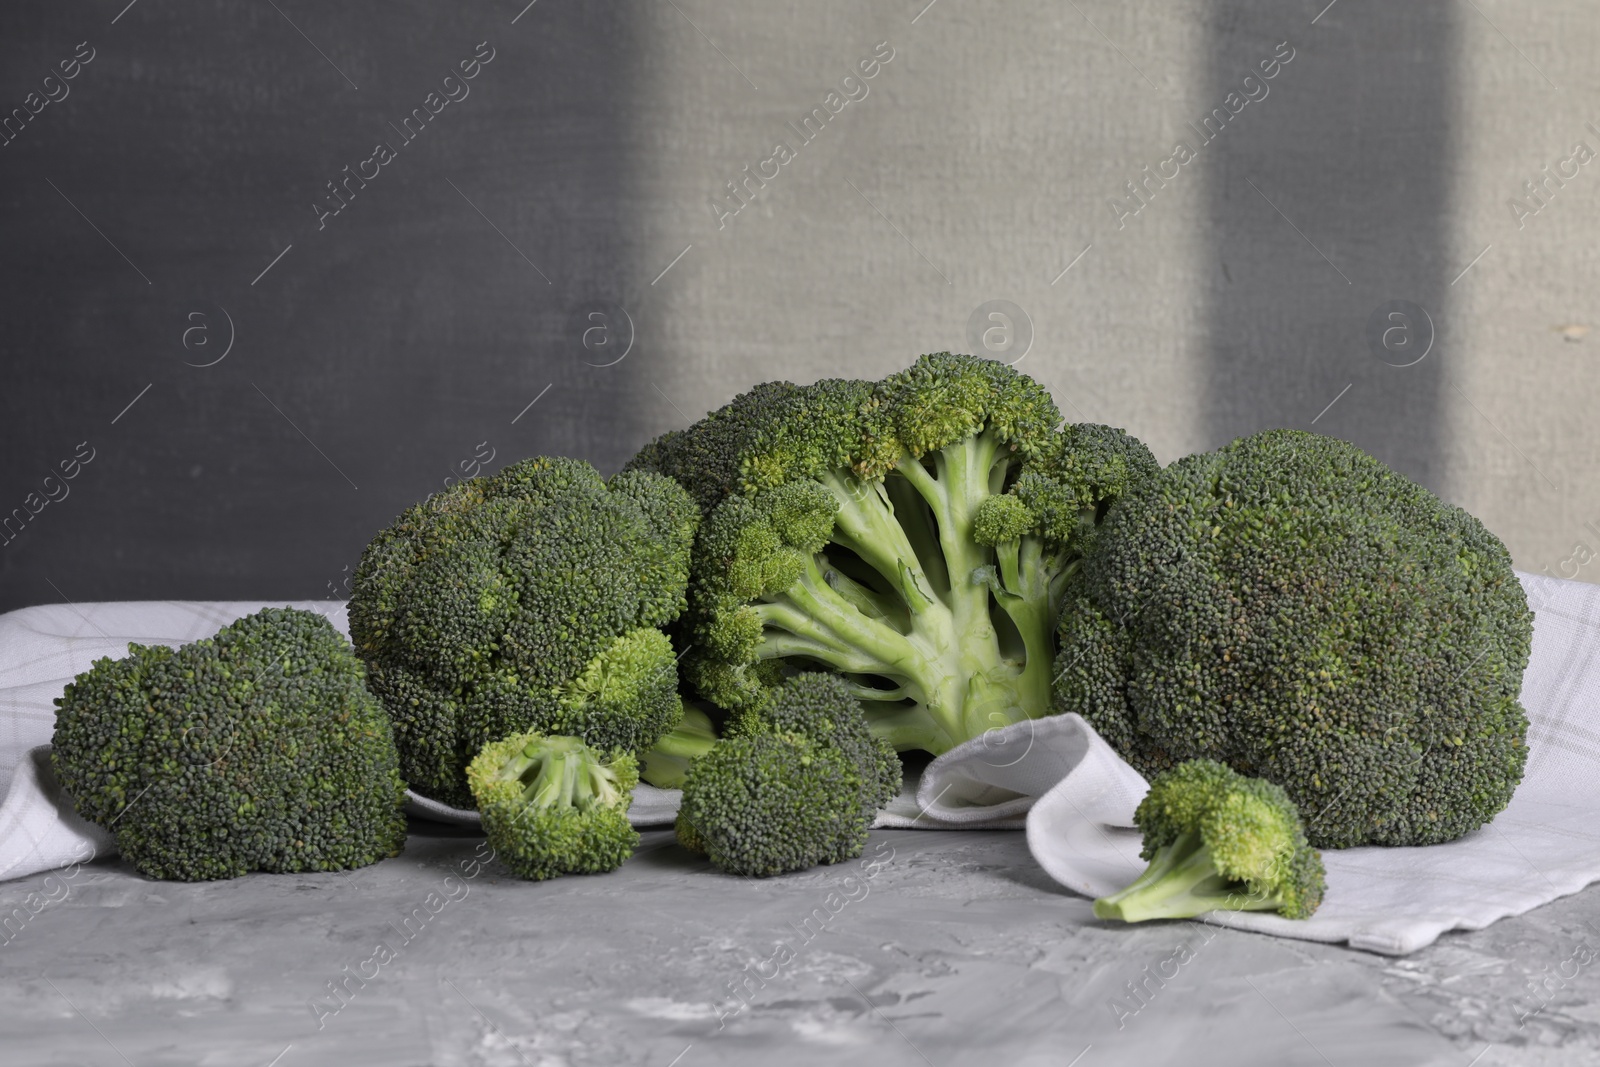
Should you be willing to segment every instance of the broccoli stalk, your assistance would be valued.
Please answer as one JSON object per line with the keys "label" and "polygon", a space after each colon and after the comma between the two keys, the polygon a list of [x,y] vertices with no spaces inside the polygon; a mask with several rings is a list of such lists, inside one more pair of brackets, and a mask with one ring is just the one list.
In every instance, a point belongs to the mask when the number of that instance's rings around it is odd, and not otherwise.
{"label": "broccoli stalk", "polygon": [[619,748],[604,756],[577,738],[524,733],[486,745],[466,769],[467,779],[482,816],[485,833],[497,856],[519,877],[540,880],[568,873],[597,873],[613,870],[628,858],[640,838],[626,818],[638,772],[633,757]]}
{"label": "broccoli stalk", "polygon": [[1296,807],[1281,788],[1265,781],[1246,777],[1215,761],[1188,761],[1155,780],[1134,818],[1144,835],[1143,855],[1150,864],[1129,887],[1094,902],[1095,916],[1132,923],[1161,918],[1187,918],[1218,910],[1276,911],[1288,918],[1308,918],[1322,901],[1325,875],[1319,854],[1308,846]]}
{"label": "broccoli stalk", "polygon": [[[1063,550],[1045,555],[1039,538],[1025,535],[986,545],[974,535],[988,503],[1005,500],[1029,518],[1017,498],[992,496],[991,482],[1002,484],[1016,459],[995,432],[983,432],[919,458],[906,453],[896,459],[890,487],[833,474],[819,480],[838,504],[832,541],[872,569],[860,582],[832,566],[826,550],[805,559],[798,581],[767,597],[753,609],[767,632],[758,658],[801,657],[821,662],[845,674],[892,680],[893,688],[861,681],[855,695],[877,707],[870,715],[877,732],[899,748],[941,752],[986,730],[1042,714],[1049,704],[1054,641],[1049,589],[1051,573],[1061,569]],[[996,604],[1011,624],[998,627],[991,608]]]}
{"label": "broccoli stalk", "polygon": [[594,806],[614,807],[621,803],[625,790],[619,788],[619,780],[615,767],[589,758],[586,747],[575,738],[557,737],[530,741],[502,764],[494,779],[500,782],[516,782],[521,788],[520,803],[540,808],[570,808],[582,811]]}
{"label": "broccoli stalk", "polygon": [[693,760],[706,754],[717,740],[717,734],[710,718],[705,711],[697,707],[685,706],[682,718],[677,726],[657,740],[651,748],[639,755],[641,780],[659,788],[681,788],[688,769]]}
{"label": "broccoli stalk", "polygon": [[1050,710],[1054,629],[1067,579],[1108,503],[1159,469],[1145,446],[1120,431],[1091,426],[1060,426],[1060,414],[1042,387],[1000,363],[940,353],[880,382],[825,381],[804,387],[768,382],[684,431],[673,432],[647,446],[629,466],[670,475],[685,485],[705,515],[692,557],[685,673],[704,697],[733,710],[761,701],[763,693],[788,673],[826,667],[843,676],[867,709],[873,732],[898,748],[940,753],[996,727],[1045,714]]}

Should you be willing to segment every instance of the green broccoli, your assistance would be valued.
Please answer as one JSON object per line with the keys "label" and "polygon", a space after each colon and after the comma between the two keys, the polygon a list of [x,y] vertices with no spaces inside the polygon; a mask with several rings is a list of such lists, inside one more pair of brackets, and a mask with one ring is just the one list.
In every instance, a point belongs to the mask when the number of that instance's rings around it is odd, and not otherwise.
{"label": "green broccoli", "polygon": [[1241,439],[1216,452],[1186,457],[1127,495],[1112,509],[1069,588],[1060,622],[1055,710],[1079,713],[1137,769],[1150,778],[1185,760],[1208,758],[1281,785],[1305,816],[1308,839],[1317,847],[1430,844],[1455,839],[1487,822],[1506,805],[1523,773],[1527,720],[1517,697],[1529,653],[1532,617],[1505,548],[1482,524],[1348,443],[1304,432],[1277,429]]}
{"label": "green broccoli", "polygon": [[1153,781],[1134,818],[1143,835],[1142,856],[1150,866],[1129,887],[1094,902],[1095,916],[1133,923],[1158,918],[1187,918],[1218,910],[1275,911],[1290,919],[1305,919],[1317,910],[1326,887],[1321,856],[1308,845],[1297,809],[1282,788],[1260,779],[1246,777],[1213,760],[1186,761]]}
{"label": "green broccoli", "polygon": [[1039,384],[1000,363],[946,353],[922,357],[912,368],[878,382],[827,380],[808,386],[763,383],[685,430],[668,433],[645,447],[628,465],[677,477],[705,513],[692,562],[688,611],[681,623],[686,678],[712,703],[731,710],[750,706],[789,672],[827,668],[840,674],[867,705],[873,731],[901,749],[941,752],[996,727],[1049,713],[1055,624],[1065,583],[1111,502],[1159,468],[1144,445],[1119,430],[1090,425],[1063,426],[1054,402]]}
{"label": "green broccoli", "polygon": [[409,509],[368,545],[355,575],[348,615],[356,650],[367,660],[370,683],[393,717],[403,774],[414,791],[458,807],[472,806],[464,767],[485,744],[522,731],[575,736],[600,749],[644,750],[675,725],[681,714],[674,651],[660,627],[684,608],[689,553],[699,516],[687,493],[670,479],[638,470],[604,480],[587,464],[573,459],[533,458],[454,485]]}
{"label": "green broccoli", "polygon": [[835,675],[813,672],[795,675],[767,693],[759,704],[745,708],[730,722],[727,734],[692,761],[687,772],[677,827],[678,840],[732,874],[766,876],[859,857],[876,812],[898,793],[901,771],[899,758],[885,741],[872,735],[850,684]]}
{"label": "green broccoli", "polygon": [[688,769],[694,759],[706,753],[716,741],[718,736],[714,722],[704,709],[686,703],[680,723],[656,741],[651,748],[639,754],[640,779],[659,788],[681,788]]}
{"label": "green broccoli", "polygon": [[177,648],[131,644],[126,659],[99,659],[58,697],[51,761],[58,779],[83,818],[113,832],[121,853],[148,877],[188,881],[237,877],[254,870],[286,872],[357,868],[400,853],[406,833],[398,758],[389,719],[364,684],[364,668],[343,636],[316,612],[269,608],[224,626],[215,636]]}
{"label": "green broccoli", "polygon": [[489,844],[497,857],[519,877],[540,880],[571,873],[600,873],[616,869],[631,855],[640,838],[627,817],[638,775],[634,756],[618,747],[603,755],[574,737],[547,736],[530,731],[487,744],[465,769]]}

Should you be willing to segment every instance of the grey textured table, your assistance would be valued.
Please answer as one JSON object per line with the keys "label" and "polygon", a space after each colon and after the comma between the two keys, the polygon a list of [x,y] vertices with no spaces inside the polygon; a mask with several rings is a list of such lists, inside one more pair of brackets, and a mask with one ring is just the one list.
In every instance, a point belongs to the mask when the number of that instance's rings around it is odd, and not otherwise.
{"label": "grey textured table", "polygon": [[1171,1064],[1468,1065],[1600,1063],[1599,938],[1600,893],[1593,889],[1400,960],[1184,922],[1120,928],[1094,920],[1088,902],[1051,883],[1033,863],[1020,832],[875,831],[863,862],[759,881],[721,875],[677,846],[668,831],[647,832],[635,858],[614,874],[526,884],[475,858],[481,838],[417,821],[404,855],[358,872],[259,876],[201,885],[146,881],[117,859],[83,866],[75,878],[41,875],[0,886],[3,915],[27,900],[54,900],[0,937],[0,1062],[10,1065],[470,1065],[703,1067],[710,1064],[1047,1065]]}

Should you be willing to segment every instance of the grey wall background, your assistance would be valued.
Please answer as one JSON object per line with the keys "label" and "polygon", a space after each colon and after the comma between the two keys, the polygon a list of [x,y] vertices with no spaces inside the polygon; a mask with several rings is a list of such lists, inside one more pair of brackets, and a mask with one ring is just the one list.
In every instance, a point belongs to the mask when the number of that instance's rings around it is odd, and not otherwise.
{"label": "grey wall background", "polygon": [[[770,377],[879,376],[930,350],[973,350],[973,315],[994,300],[1022,309],[998,354],[1050,385],[1068,418],[1125,425],[1166,461],[1269,425],[1311,428],[1353,440],[1486,520],[1525,568],[1593,580],[1600,556],[1595,287],[1600,165],[1575,159],[1600,147],[1600,20],[1583,0],[1434,2],[907,2],[716,5],[699,1],[310,4],[304,0],[28,2],[0,15],[0,116],[62,89],[0,147],[1,305],[0,515],[39,508],[0,548],[0,609],[61,600],[336,596],[368,537],[446,478],[541,452],[576,454],[612,471],[641,444]],[[494,57],[410,144],[393,129],[483,42]],[[317,202],[382,141],[396,157],[319,229]],[[738,207],[725,186],[761,169],[780,141],[794,154]],[[1381,348],[1367,338],[1375,310],[1400,299],[1414,306]],[[68,83],[41,81],[86,40],[94,56]],[[95,457],[68,483],[46,475],[88,448]],[[828,120],[809,142],[793,128],[819,106]],[[1194,129],[1216,108],[1228,122],[1206,143]],[[1195,158],[1163,165],[1183,140]],[[858,63],[893,56],[862,80]]]}

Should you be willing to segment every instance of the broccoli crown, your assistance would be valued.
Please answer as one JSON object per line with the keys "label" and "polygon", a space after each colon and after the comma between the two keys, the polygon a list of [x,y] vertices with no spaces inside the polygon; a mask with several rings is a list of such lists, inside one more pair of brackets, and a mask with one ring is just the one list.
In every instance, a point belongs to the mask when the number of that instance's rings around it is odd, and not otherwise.
{"label": "broccoli crown", "polygon": [[1517,697],[1530,646],[1532,617],[1504,545],[1477,521],[1348,443],[1300,431],[1276,430],[1242,438],[1216,452],[1187,457],[1136,488],[1112,508],[1067,592],[1060,622],[1055,710],[1080,713],[1147,778],[1186,760],[1208,758],[1281,785],[1305,815],[1308,837],[1317,847],[1429,844],[1453,839],[1487,822],[1506,805],[1524,770],[1527,720]]}
{"label": "broccoli crown", "polygon": [[903,769],[898,754],[886,740],[872,734],[860,704],[847,682],[835,675],[819,672],[806,672],[786,678],[763,703],[736,714],[728,731],[731,737],[765,732],[802,735],[814,744],[838,751],[857,768],[862,780],[862,803],[875,813],[898,795]]}
{"label": "broccoli crown", "polygon": [[1298,810],[1282,787],[1261,779],[1247,777],[1214,760],[1187,761],[1155,779],[1134,816],[1143,837],[1142,854],[1150,866],[1126,889],[1095,902],[1096,915],[1131,922],[1157,918],[1187,918],[1215,910],[1271,910],[1293,919],[1308,918],[1319,906],[1326,886],[1321,856],[1308,845]]}
{"label": "broccoli crown", "polygon": [[364,667],[342,636],[318,613],[283,608],[263,610],[224,626],[215,636],[180,647],[130,645],[128,658],[98,660],[58,697],[51,756],[56,775],[82,817],[113,832],[121,853],[148,877],[188,881],[237,877],[253,870],[284,872],[350,869],[400,854],[406,831],[397,753],[389,719],[364,684]]}
{"label": "broccoli crown", "polygon": [[688,611],[681,625],[686,676],[705,699],[730,710],[759,705],[773,685],[792,672],[829,669],[848,680],[856,697],[868,703],[873,730],[897,748],[940,752],[992,728],[1049,711],[1055,622],[1065,581],[1112,501],[1159,469],[1145,446],[1121,431],[1097,426],[1063,426],[1053,401],[1039,384],[998,362],[941,352],[878,382],[827,379],[805,387],[782,382],[762,384],[690,427],[653,441],[628,465],[681,480],[704,514],[691,565]]}
{"label": "broccoli crown", "polygon": [[500,860],[519,877],[542,880],[564,874],[609,872],[621,865],[631,854],[640,837],[628,820],[631,792],[639,779],[634,755],[619,747],[603,754],[574,737],[524,732],[485,745],[465,771],[489,843]]}
{"label": "broccoli crown", "polygon": [[814,742],[799,734],[764,732],[724,738],[688,767],[677,824],[678,840],[692,851],[704,853],[721,870],[747,876],[769,876],[860,856],[874,813],[860,802],[864,787],[859,768],[838,750]]}
{"label": "broccoli crown", "polygon": [[768,875],[859,857],[875,813],[898,793],[901,776],[900,758],[886,741],[873,735],[849,684],[832,673],[808,672],[789,677],[767,693],[765,700],[734,715],[722,740],[703,746],[691,759],[683,779],[684,800],[678,821],[678,840],[694,851],[705,853],[723,870],[746,875]]}
{"label": "broccoli crown", "polygon": [[600,748],[644,749],[674,725],[681,714],[675,657],[669,640],[657,628],[683,611],[690,548],[700,515],[686,492],[671,479],[643,471],[624,472],[607,481],[581,460],[539,457],[513,464],[494,474],[457,483],[406,511],[367,546],[356,574],[349,611],[352,636],[369,669],[369,682],[393,717],[404,776],[415,791],[462,808],[472,805],[464,768],[484,744],[520,731],[575,735]]}

